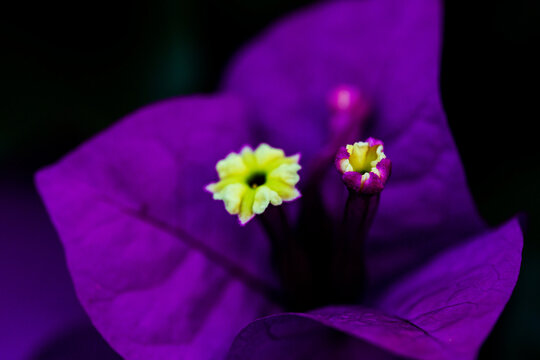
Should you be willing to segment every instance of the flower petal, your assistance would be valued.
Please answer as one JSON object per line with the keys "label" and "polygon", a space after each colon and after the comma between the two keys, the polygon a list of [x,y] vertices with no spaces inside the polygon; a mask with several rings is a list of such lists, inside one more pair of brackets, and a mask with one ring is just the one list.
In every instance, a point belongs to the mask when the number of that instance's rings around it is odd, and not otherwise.
{"label": "flower petal", "polygon": [[[367,0],[324,3],[290,16],[253,41],[232,63],[224,83],[225,90],[240,94],[252,106],[251,111],[258,122],[254,125],[264,137],[259,141],[267,141],[289,152],[301,152],[306,165],[328,141],[330,112],[326,105],[327,95],[336,86],[347,84],[357,87],[371,99],[374,113],[366,132],[361,138],[372,136],[384,141],[386,153],[393,163],[393,174],[381,198],[379,213],[374,224],[369,251],[369,267],[373,281],[388,280],[424,261],[453,242],[478,232],[483,228],[467,189],[463,170],[443,112],[439,92],[439,72],[441,37],[441,0]],[[345,194],[342,183],[332,174],[325,192],[330,214],[342,214]]]}
{"label": "flower petal", "polygon": [[[266,317],[249,325],[237,336],[229,354],[230,359],[248,359],[272,349],[274,358],[295,359],[297,345],[309,354],[331,354],[333,350],[340,355],[344,345],[351,348],[351,340],[340,338],[328,330],[326,335],[322,335],[321,323],[388,352],[388,356],[393,355],[416,359],[474,359],[481,344],[493,326],[510,296],[518,277],[521,259],[522,239],[521,230],[517,221],[513,220],[500,228],[475,238],[436,258],[422,269],[394,286],[375,306],[381,310],[373,310],[358,306],[332,306],[304,314],[283,314]],[[362,355],[362,359],[380,359],[380,353]],[[306,344],[312,344],[306,350]]]}
{"label": "flower petal", "polygon": [[[228,355],[227,360],[271,360],[276,359],[293,360],[302,359],[325,360],[331,359],[340,360],[367,359],[386,360],[402,358],[378,347],[365,340],[344,334],[329,326],[325,326],[322,317],[316,318],[311,314],[290,313],[270,316],[253,322],[240,333],[235,340]],[[371,327],[366,326],[367,334],[372,330],[383,329],[390,323],[400,322],[365,309],[367,322],[375,326]],[[399,337],[392,331],[399,327],[391,325],[387,332],[391,340]],[[408,330],[414,333],[419,332],[410,325],[403,325],[411,329],[400,329],[400,334]]]}
{"label": "flower petal", "polygon": [[267,242],[256,226],[239,227],[236,220],[226,213],[220,204],[212,200],[204,188],[215,176],[214,164],[224,155],[246,141],[243,106],[233,97],[196,97],[165,101],[138,111],[82,146],[55,165],[38,173],[37,185],[65,247],[68,264],[81,302],[99,331],[120,354],[129,359],[213,358],[225,352],[237,331],[258,316],[269,313],[274,307],[268,297],[276,282],[270,270]]}
{"label": "flower petal", "polygon": [[466,354],[475,354],[491,330],[510,297],[519,276],[523,243],[522,232],[518,220],[514,219],[495,230],[481,235],[440,255],[416,272],[408,276],[392,286],[378,304],[388,312],[409,320],[453,348],[465,358]]}

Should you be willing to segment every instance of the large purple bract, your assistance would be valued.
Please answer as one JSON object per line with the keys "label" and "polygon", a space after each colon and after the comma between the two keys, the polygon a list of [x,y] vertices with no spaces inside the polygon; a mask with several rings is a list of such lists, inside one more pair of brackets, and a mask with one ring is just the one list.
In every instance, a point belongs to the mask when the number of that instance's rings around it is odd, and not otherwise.
{"label": "large purple bract", "polygon": [[[325,3],[289,16],[254,41],[239,54],[228,71],[220,94],[172,99],[138,110],[53,165],[37,173],[37,185],[62,240],[79,299],[104,338],[126,359],[337,359],[404,358],[427,359],[473,359],[509,298],[517,280],[521,260],[522,234],[516,219],[494,229],[487,229],[475,210],[441,104],[438,88],[441,35],[441,2],[434,0],[368,0]],[[303,164],[308,164],[327,141],[329,112],[325,101],[329,90],[341,84],[352,84],[370,96],[374,113],[366,135],[382,139],[393,164],[393,174],[384,191],[366,250],[370,288],[365,305],[330,306],[305,313],[287,313],[267,295],[279,285],[270,263],[269,244],[257,222],[243,227],[202,189],[215,178],[215,162],[246,144],[256,145],[263,141],[292,153],[301,152]],[[330,214],[340,215],[346,192],[337,173],[330,173],[324,185],[324,200]]]}

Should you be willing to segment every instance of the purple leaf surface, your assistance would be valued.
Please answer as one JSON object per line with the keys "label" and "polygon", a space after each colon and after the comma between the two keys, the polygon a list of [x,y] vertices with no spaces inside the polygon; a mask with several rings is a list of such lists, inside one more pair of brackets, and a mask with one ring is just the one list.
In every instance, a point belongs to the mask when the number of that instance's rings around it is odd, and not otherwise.
{"label": "purple leaf surface", "polygon": [[220,203],[212,201],[203,188],[214,176],[214,164],[226,153],[244,143],[242,106],[232,97],[173,99],[138,111],[84,145],[52,167],[37,173],[37,184],[64,244],[68,263],[80,300],[96,326],[121,355],[131,359],[150,359],[207,358],[226,351],[236,333],[256,317],[274,312],[276,307],[265,297],[275,286],[275,279],[270,271],[266,238],[258,237],[257,227],[240,228],[234,218],[226,214]]}

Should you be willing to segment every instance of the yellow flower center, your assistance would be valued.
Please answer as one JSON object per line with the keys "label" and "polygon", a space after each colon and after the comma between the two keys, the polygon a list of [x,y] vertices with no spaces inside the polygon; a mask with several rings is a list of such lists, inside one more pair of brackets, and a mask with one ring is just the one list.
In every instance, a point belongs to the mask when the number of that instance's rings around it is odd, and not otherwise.
{"label": "yellow flower center", "polygon": [[291,201],[299,197],[300,193],[295,187],[299,180],[298,172],[301,167],[298,162],[299,155],[286,157],[282,149],[274,148],[266,144],[261,144],[254,150],[247,146],[242,149],[240,153],[231,153],[224,159],[219,161],[216,166],[220,181],[208,185],[206,189],[213,193],[213,198],[224,202],[226,210],[231,214],[238,215],[241,225],[245,224],[257,214],[261,214],[271,204],[276,206],[281,205],[283,201]]}
{"label": "yellow flower center", "polygon": [[376,167],[379,162],[386,157],[383,151],[383,146],[379,144],[370,146],[368,142],[357,142],[352,145],[347,145],[346,149],[349,154],[349,159],[342,159],[339,163],[342,173],[354,171],[362,174],[362,185],[369,177],[369,173],[374,173],[380,176],[380,171]]}

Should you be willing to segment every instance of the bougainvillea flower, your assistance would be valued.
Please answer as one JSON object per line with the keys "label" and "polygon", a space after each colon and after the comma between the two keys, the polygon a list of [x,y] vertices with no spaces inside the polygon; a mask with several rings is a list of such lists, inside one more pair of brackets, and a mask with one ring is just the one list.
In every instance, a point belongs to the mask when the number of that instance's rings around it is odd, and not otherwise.
{"label": "bougainvillea flower", "polygon": [[369,138],[364,142],[360,141],[346,146],[339,149],[335,160],[337,169],[343,174],[342,179],[346,186],[355,191],[368,194],[379,193],[381,192],[388,179],[390,172],[391,163],[384,153],[384,144],[379,140]]}
{"label": "bougainvillea flower", "polygon": [[[105,339],[126,359],[187,359],[366,358],[473,359],[509,298],[517,279],[521,260],[522,234],[516,219],[489,230],[477,214],[466,185],[464,173],[442,109],[438,88],[441,35],[441,2],[434,0],[368,0],[324,3],[299,12],[279,22],[243,50],[228,69],[220,94],[170,99],[135,112],[37,175],[37,184],[65,248],[68,263],[80,301]],[[259,222],[253,220],[243,227],[202,189],[216,179],[215,163],[244,145],[266,143],[302,157],[299,187],[303,197],[292,203],[281,205],[295,221],[313,224],[313,242],[324,240],[316,230],[342,216],[347,190],[336,168],[317,165],[330,157],[331,164],[338,148],[372,136],[384,142],[384,150],[392,162],[392,175],[380,197],[379,207],[365,245],[367,280],[364,296],[358,303],[327,304],[302,312],[291,312],[275,295],[281,287],[271,263],[270,245]],[[337,119],[328,105],[328,94],[345,83],[358,91],[371,115],[361,137],[335,139],[336,127],[354,125],[360,115]],[[317,219],[304,210],[319,209]],[[310,198],[315,206],[301,207]]]}
{"label": "bougainvillea flower", "polygon": [[207,185],[206,189],[212,193],[215,200],[223,200],[227,211],[231,214],[237,215],[243,226],[257,214],[262,214],[270,203],[276,206],[281,205],[283,201],[291,201],[296,199],[301,195],[295,187],[299,180],[298,172],[301,167],[299,163],[299,155],[286,157],[282,150],[273,148],[266,144],[260,144],[255,151],[248,146],[244,147],[240,153],[231,153],[224,159],[218,162],[216,168],[220,178],[219,182]]}

